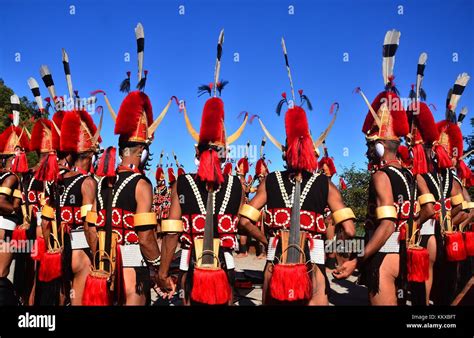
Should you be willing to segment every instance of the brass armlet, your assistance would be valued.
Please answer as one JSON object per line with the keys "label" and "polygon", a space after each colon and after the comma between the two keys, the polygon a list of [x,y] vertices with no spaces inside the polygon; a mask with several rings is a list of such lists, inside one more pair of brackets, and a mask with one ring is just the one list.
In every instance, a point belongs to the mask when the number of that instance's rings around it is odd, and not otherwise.
{"label": "brass armlet", "polygon": [[458,206],[456,205],[462,204],[463,200],[464,202],[464,197],[461,193],[456,195],[452,197],[451,198],[451,204],[454,206]]}
{"label": "brass armlet", "polygon": [[393,219],[397,219],[398,217],[395,206],[381,206],[376,208],[376,216],[377,220],[388,219],[388,218]]}
{"label": "brass armlet", "polygon": [[43,218],[52,219],[56,218],[55,217],[55,213],[54,208],[48,205],[44,205],[41,211],[41,214]]}
{"label": "brass armlet", "polygon": [[157,223],[156,215],[153,211],[148,213],[140,213],[136,214],[133,216],[134,220],[134,227],[146,226],[147,225],[156,225]]}
{"label": "brass armlet", "polygon": [[425,193],[427,194],[420,195],[418,199],[418,201],[420,205],[424,205],[428,203],[435,203],[436,201],[433,194],[429,193]]}
{"label": "brass armlet", "polygon": [[19,189],[15,189],[13,192],[13,197],[16,198],[21,199],[23,198],[22,193]]}
{"label": "brass armlet", "polygon": [[88,204],[81,206],[80,210],[81,216],[81,218],[82,218],[86,217],[88,212],[91,210],[92,210],[92,204]]}
{"label": "brass armlet", "polygon": [[334,222],[335,225],[339,224],[347,220],[351,219],[355,219],[355,216],[351,208],[346,207],[338,210],[332,213],[332,215]]}
{"label": "brass armlet", "polygon": [[175,220],[169,219],[165,219],[161,221],[161,232],[182,232],[184,231],[183,224],[182,220]]}
{"label": "brass armlet", "polygon": [[91,211],[88,211],[86,216],[85,221],[90,224],[94,224],[94,226],[97,222],[98,216],[97,212],[93,211],[89,210]]}
{"label": "brass armlet", "polygon": [[12,190],[10,188],[6,187],[0,187],[0,194],[3,194],[9,196],[12,194]]}
{"label": "brass armlet", "polygon": [[245,217],[254,222],[258,222],[260,218],[260,211],[252,206],[248,204],[243,204],[239,211],[239,215]]}

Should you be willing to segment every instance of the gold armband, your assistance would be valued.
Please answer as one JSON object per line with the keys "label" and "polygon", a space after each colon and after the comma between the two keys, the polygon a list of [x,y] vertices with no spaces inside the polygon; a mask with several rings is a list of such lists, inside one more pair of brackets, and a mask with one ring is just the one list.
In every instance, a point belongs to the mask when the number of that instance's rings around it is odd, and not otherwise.
{"label": "gold armband", "polygon": [[88,212],[91,210],[92,210],[92,204],[88,204],[81,206],[80,210],[81,216],[81,218],[82,218],[86,217]]}
{"label": "gold armband", "polygon": [[381,206],[376,208],[376,216],[377,220],[388,219],[388,218],[397,219],[397,214],[395,206]]}
{"label": "gold armband", "polygon": [[42,218],[43,217],[49,219],[54,219],[55,217],[55,215],[54,208],[48,205],[44,205],[41,211]]}
{"label": "gold armband", "polygon": [[462,194],[461,193],[456,195],[452,197],[451,198],[451,204],[454,206],[458,206],[456,205],[462,204],[462,203],[464,200],[464,198]]}
{"label": "gold armband", "polygon": [[419,196],[418,201],[420,205],[424,205],[428,203],[435,203],[436,201],[433,194],[429,193],[427,193]]}
{"label": "gold armband", "polygon": [[161,232],[182,232],[184,231],[183,224],[182,220],[176,220],[166,219],[161,221]]}
{"label": "gold armband", "polygon": [[98,216],[97,212],[89,210],[86,215],[85,221],[90,224],[94,224],[94,226],[97,222]]}
{"label": "gold armband", "polygon": [[474,202],[467,202],[467,208],[469,209],[473,209],[474,207]]}
{"label": "gold armband", "polygon": [[260,211],[252,206],[248,204],[243,204],[239,211],[239,215],[245,217],[254,222],[258,222],[260,218]]}
{"label": "gold armband", "polygon": [[339,224],[347,220],[351,219],[355,219],[355,216],[351,208],[346,207],[338,210],[332,213],[332,215],[334,222],[335,225]]}
{"label": "gold armband", "polygon": [[149,225],[156,225],[157,223],[156,215],[153,211],[148,213],[139,213],[134,215],[134,226],[137,227]]}
{"label": "gold armband", "polygon": [[20,190],[16,189],[13,192],[13,197],[15,198],[22,199],[22,194]]}
{"label": "gold armband", "polygon": [[0,194],[3,194],[9,196],[12,194],[12,190],[10,188],[6,187],[0,187]]}

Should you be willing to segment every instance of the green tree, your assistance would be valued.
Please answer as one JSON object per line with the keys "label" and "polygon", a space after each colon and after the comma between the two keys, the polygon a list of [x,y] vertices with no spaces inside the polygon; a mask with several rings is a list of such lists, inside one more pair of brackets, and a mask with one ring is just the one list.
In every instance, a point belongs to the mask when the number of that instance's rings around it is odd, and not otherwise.
{"label": "green tree", "polygon": [[[11,124],[10,113],[11,115],[11,108],[10,97],[15,93],[12,89],[5,85],[4,81],[0,78],[0,133]],[[29,101],[27,97],[20,97],[20,127],[24,127],[31,131],[33,124],[31,117],[33,116],[33,112],[37,109],[36,107],[36,103]],[[30,167],[34,166],[38,162],[38,158],[37,153],[31,152],[27,154],[28,162]]]}
{"label": "green tree", "polygon": [[342,173],[338,175],[343,178],[347,186],[347,189],[341,191],[343,199],[346,205],[352,209],[356,217],[357,235],[363,235],[363,228],[367,211],[368,191],[370,176],[369,171],[358,168],[353,164],[349,167],[344,167]]}

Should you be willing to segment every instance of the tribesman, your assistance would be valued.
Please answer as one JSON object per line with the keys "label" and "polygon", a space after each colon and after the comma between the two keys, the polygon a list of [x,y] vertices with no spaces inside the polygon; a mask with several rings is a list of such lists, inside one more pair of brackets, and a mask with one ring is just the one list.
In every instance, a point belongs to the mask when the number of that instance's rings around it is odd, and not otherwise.
{"label": "tribesman", "polygon": [[[30,150],[38,155],[39,161],[35,166],[31,168],[23,176],[23,185],[25,205],[25,218],[29,225],[30,237],[35,240],[35,249],[31,254],[31,258],[35,263],[30,267],[30,260],[26,259],[23,269],[18,258],[15,264],[15,274],[14,278],[15,282],[23,286],[24,290],[23,296],[25,304],[33,305],[35,298],[36,282],[39,264],[42,256],[46,249],[41,226],[41,209],[46,202],[46,196],[45,192],[47,179],[44,175],[58,170],[57,166],[55,149],[59,147],[59,139],[58,135],[53,127],[52,122],[48,119],[50,104],[44,106],[38,83],[34,78],[28,78],[28,84],[33,94],[38,109],[33,113],[34,123],[31,133]],[[53,160],[54,168],[48,168],[42,167],[50,153],[53,155]],[[38,171],[42,169],[41,173]]]}
{"label": "tribesman", "polygon": [[[147,72],[143,75],[144,31],[140,22],[135,29],[138,57],[138,90],[130,92],[123,101],[116,115],[103,91],[93,92],[104,94],[108,108],[115,122],[114,134],[119,135],[118,152],[121,162],[115,170],[115,149],[109,147],[100,160],[96,174],[102,177],[98,183],[96,202],[86,219],[92,233],[98,233],[98,243],[91,243],[92,250],[98,259],[93,261],[95,268],[88,281],[92,287],[84,294],[83,301],[84,305],[111,305],[112,301],[116,304],[135,305],[144,305],[150,303],[150,269],[157,270],[160,260],[160,254],[155,231],[157,224],[156,214],[152,211],[153,195],[152,185],[144,173],[150,159],[149,149],[155,131],[165,116],[175,97],[171,97],[161,114],[154,121],[152,106],[149,98],[143,91]],[[130,76],[121,84],[121,89],[127,92],[130,88]],[[114,291],[116,295],[115,299],[109,295],[109,291]],[[107,287],[102,288],[102,282],[107,283]]]}
{"label": "tribesman", "polygon": [[435,206],[435,211],[438,211],[442,242],[436,242],[439,246],[437,263],[434,267],[434,277],[431,295],[434,305],[449,305],[453,300],[458,287],[458,271],[459,263],[465,260],[467,256],[463,235],[464,226],[471,221],[470,210],[473,206],[469,204],[469,197],[464,195],[462,183],[456,175],[455,169],[463,154],[463,137],[457,121],[455,110],[469,79],[469,74],[462,73],[457,78],[453,87],[449,90],[446,105],[446,116],[444,120],[437,123],[437,129],[439,133],[439,140],[436,145],[444,148],[449,157],[438,160],[437,165],[441,168],[450,168],[438,171],[437,180],[430,180],[434,191],[438,186],[440,193],[436,196],[440,196],[439,206]]}
{"label": "tribesman", "polygon": [[224,103],[218,96],[228,81],[218,81],[224,36],[223,29],[219,35],[217,57],[213,84],[200,86],[200,90],[212,96],[204,105],[199,134],[192,126],[184,106],[184,115],[188,131],[197,143],[197,154],[199,162],[197,173],[179,176],[172,189],[170,214],[168,220],[163,221],[162,230],[164,234],[160,272],[160,286],[172,296],[176,287],[168,272],[179,240],[182,247],[180,267],[181,272],[178,283],[185,294],[184,305],[196,304],[219,305],[233,304],[232,287],[235,278],[232,251],[236,245],[236,239],[238,212],[243,197],[242,186],[237,176],[224,175],[221,168],[226,160],[227,146],[237,140],[243,131],[248,118],[247,113],[241,127],[227,138],[224,125]]}
{"label": "tribesman", "polygon": [[[383,48],[383,75],[385,90],[376,97],[371,105],[361,90],[357,89],[369,108],[362,130],[366,137],[368,150],[367,155],[371,172],[371,180],[369,186],[368,207],[365,228],[366,234],[364,255],[346,262],[340,266],[335,274],[337,278],[347,276],[356,268],[356,263],[360,263],[361,275],[361,282],[368,287],[370,305],[396,305],[405,301],[405,292],[407,285],[407,242],[413,233],[413,224],[416,219],[424,220],[428,218],[419,212],[417,197],[418,192],[415,180],[411,172],[402,166],[398,153],[401,138],[406,136],[409,132],[409,127],[407,115],[394,84],[393,68],[395,60],[395,53],[399,45],[400,32],[392,30],[386,33]],[[408,254],[410,255],[413,248],[409,247]],[[427,258],[424,251],[422,257]],[[403,290],[399,294],[396,290]]]}
{"label": "tribesman", "polygon": [[[30,220],[36,219],[37,226],[36,235],[37,254],[32,257],[36,262],[36,272],[34,290],[30,298],[30,303],[41,305],[57,305],[64,302],[64,291],[60,300],[62,282],[60,279],[62,267],[60,250],[55,251],[56,241],[50,247],[50,242],[56,240],[50,238],[51,230],[49,226],[54,224],[53,228],[57,229],[56,222],[43,222],[42,209],[48,203],[53,203],[56,184],[59,175],[65,173],[68,169],[66,158],[60,151],[60,128],[64,114],[62,103],[56,95],[53,78],[47,66],[43,65],[39,70],[43,81],[48,90],[50,97],[45,98],[46,106],[44,106],[38,83],[34,78],[29,78],[28,83],[36,102],[38,110],[33,114],[36,121],[33,127],[31,139],[32,150],[36,151],[39,156],[39,163],[32,168],[25,182],[28,188],[27,200],[29,204],[30,214]],[[48,119],[50,107],[54,109],[55,113],[52,119]],[[41,227],[44,223],[46,228]]]}
{"label": "tribesman", "polygon": [[260,185],[254,198],[240,209],[240,226],[246,228],[256,238],[266,244],[266,238],[254,225],[259,219],[261,210],[266,204],[265,223],[269,230],[269,236],[267,254],[267,262],[264,273],[263,304],[288,303],[300,303],[312,305],[328,305],[329,284],[325,271],[325,256],[324,243],[326,231],[323,215],[326,205],[333,211],[334,224],[342,224],[347,237],[353,237],[355,233],[353,220],[355,216],[350,208],[346,208],[338,190],[328,177],[317,172],[316,144],[320,144],[321,139],[313,142],[303,104],[307,104],[308,108],[312,109],[309,99],[300,89],[301,106],[297,105],[292,82],[285,43],[282,38],[282,45],[287,69],[290,80],[291,100],[287,100],[285,92],[277,107],[277,115],[285,102],[289,105],[285,118],[286,143],[283,147],[268,131],[260,120],[261,125],[267,137],[282,151],[287,170],[271,172]]}
{"label": "tribesman", "polygon": [[[0,239],[3,243],[3,248],[0,253],[0,305],[18,305],[18,301],[15,295],[13,285],[7,277],[9,275],[10,267],[13,257],[13,250],[16,244],[10,243],[14,232],[18,226],[23,224],[22,212],[21,208],[22,202],[22,195],[19,177],[17,175],[17,169],[25,169],[17,167],[20,164],[25,165],[25,161],[24,152],[28,150],[29,144],[28,137],[26,131],[19,127],[19,108],[11,107],[15,110],[13,114],[13,123],[0,134],[0,159],[2,163],[2,168],[0,171]],[[19,105],[19,101],[17,96],[13,95],[12,99]]]}
{"label": "tribesman", "polygon": [[[88,276],[91,264],[90,250],[85,231],[87,226],[84,222],[88,212],[92,209],[95,198],[96,182],[90,174],[94,158],[99,153],[100,133],[100,125],[98,129],[89,113],[79,102],[76,94],[73,99],[75,108],[63,112],[61,124],[59,151],[64,154],[66,160],[71,166],[71,170],[63,172],[57,186],[57,194],[54,199],[54,203],[50,203],[43,207],[43,227],[46,238],[49,238],[49,229],[51,220],[55,220],[65,244],[63,262],[63,272],[67,283],[66,290],[71,290],[69,294],[71,305],[82,305],[82,297],[87,276]],[[63,60],[67,65],[65,66],[66,76],[69,93],[73,93],[72,84],[70,80],[69,61],[66,51],[63,49]],[[54,216],[50,217],[48,213]]]}

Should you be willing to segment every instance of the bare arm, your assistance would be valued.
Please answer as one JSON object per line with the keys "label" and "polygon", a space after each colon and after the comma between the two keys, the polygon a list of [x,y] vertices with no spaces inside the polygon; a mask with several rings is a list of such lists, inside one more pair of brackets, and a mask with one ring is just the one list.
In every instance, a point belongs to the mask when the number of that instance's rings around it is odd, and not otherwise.
{"label": "bare arm", "polygon": [[[395,230],[395,225],[393,220],[389,219],[382,219],[370,240],[366,245],[364,251],[364,256],[357,259],[359,260],[354,259],[346,261],[340,266],[337,269],[333,274],[335,278],[340,279],[346,278],[352,274],[357,265],[357,261],[362,261],[375,254],[380,249]],[[389,178],[384,172],[379,171],[372,175],[372,179],[376,192],[376,203],[377,207],[384,206],[393,206],[394,204],[391,186]]]}
{"label": "bare arm", "polygon": [[[419,215],[419,224],[422,224],[433,217],[435,213],[434,210],[434,203],[427,203],[420,207],[422,208],[421,209]],[[417,175],[417,180],[418,196],[431,193],[430,192],[430,191],[425,180],[424,180],[423,176],[419,175]]]}
{"label": "bare arm", "polygon": [[[162,243],[162,253],[160,266],[158,276],[158,282],[160,287],[168,291],[168,298],[171,298],[175,292],[176,286],[174,282],[169,275],[169,268],[174,257],[174,255],[178,242],[178,233],[166,233],[163,238]],[[171,192],[171,202],[168,219],[173,220],[181,220],[182,213],[177,189],[178,181],[173,186]]]}
{"label": "bare arm", "polygon": [[[139,241],[140,248],[143,255],[145,259],[152,260],[156,259],[160,254],[159,248],[157,243],[154,224],[150,224],[151,227],[145,225],[144,228],[146,229],[140,229],[140,227],[135,227]],[[152,209],[152,203],[153,199],[152,186],[145,180],[141,179],[137,184],[135,193],[137,205],[136,214],[145,213],[150,213]]]}
{"label": "bare arm", "polygon": [[[342,209],[346,207],[344,203],[341,195],[339,191],[335,185],[329,180],[328,201],[328,206],[332,212]],[[340,223],[347,237],[351,238],[354,237],[356,232],[354,223],[352,219],[348,219]]]}
{"label": "bare arm", "polygon": [[[378,252],[380,249],[395,230],[395,224],[393,220],[389,219],[382,219],[379,225],[365,247],[365,253],[362,260],[364,260]],[[377,207],[384,206],[393,206],[394,203],[391,185],[389,178],[384,172],[378,171],[372,177],[376,193],[376,203]]]}
{"label": "bare arm", "polygon": [[[92,211],[96,212],[96,198],[97,182],[91,177],[87,177],[84,181],[81,187],[83,205],[92,204]],[[97,232],[94,224],[90,227],[88,222],[84,222],[84,229],[87,241],[93,253],[94,254],[97,249]]]}
{"label": "bare arm", "polygon": [[[163,238],[162,243],[162,253],[160,266],[159,273],[160,279],[167,279],[169,272],[169,268],[174,257],[175,252],[178,244],[178,233],[166,233]],[[181,220],[181,207],[179,201],[179,197],[177,191],[177,184],[174,184],[171,191],[171,204],[168,219],[173,220]]]}
{"label": "bare arm", "polygon": [[[239,221],[238,227],[243,230],[247,232],[248,234],[256,239],[265,245],[269,244],[265,236],[259,228],[249,219],[245,217],[240,216]],[[266,180],[263,180],[259,186],[256,194],[252,200],[248,204],[255,208],[260,210],[266,204],[267,200],[266,190],[265,185]]]}
{"label": "bare arm", "polygon": [[[461,204],[454,207],[451,211],[451,221],[453,226],[457,226],[461,224],[469,218],[469,214],[466,212],[462,210],[462,206]],[[453,186],[451,192],[451,197],[455,196],[459,194],[463,194],[464,197],[463,188],[458,181],[454,179],[453,182]]]}
{"label": "bare arm", "polygon": [[[12,203],[8,201],[7,196],[2,194],[0,194],[0,211],[4,214],[11,214],[14,212],[18,212],[20,209],[19,205],[15,205],[15,202]],[[2,184],[2,187],[8,188],[12,190],[13,191],[17,186],[18,181],[16,176],[14,175],[9,175],[4,181]]]}

